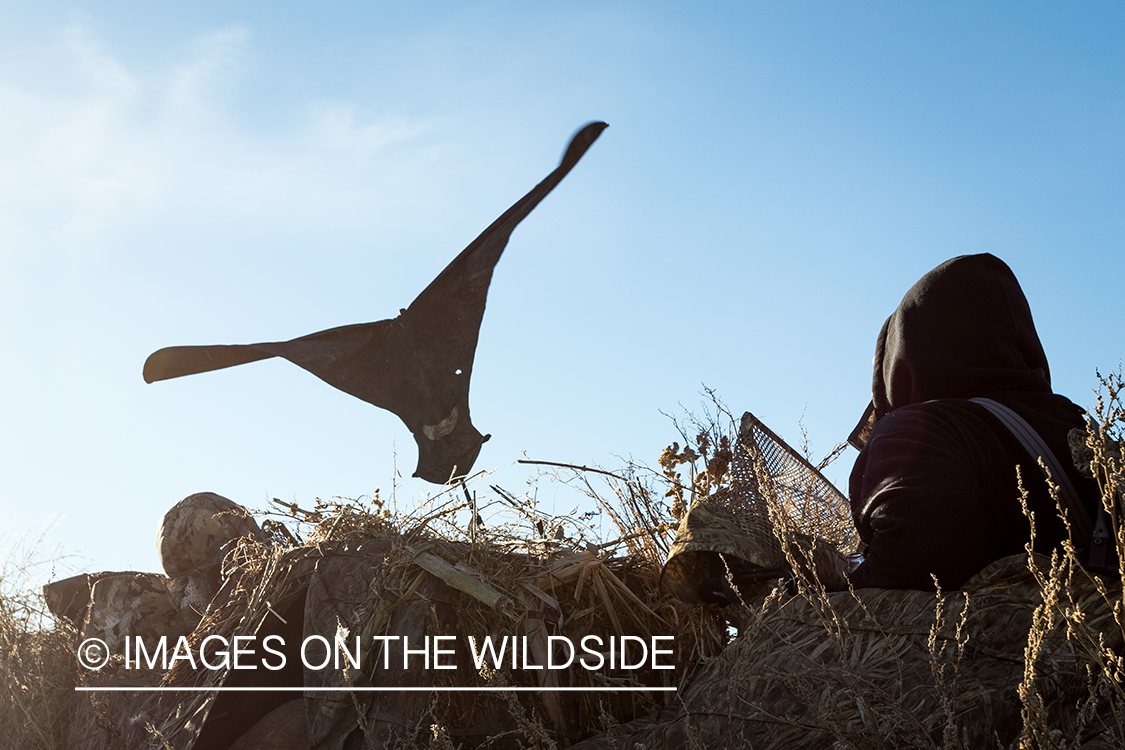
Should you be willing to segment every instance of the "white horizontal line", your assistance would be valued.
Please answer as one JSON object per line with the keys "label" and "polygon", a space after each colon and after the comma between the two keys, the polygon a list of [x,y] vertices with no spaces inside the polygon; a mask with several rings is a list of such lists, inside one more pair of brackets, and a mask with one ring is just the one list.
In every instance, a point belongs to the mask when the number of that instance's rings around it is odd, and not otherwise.
{"label": "white horizontal line", "polygon": [[525,687],[521,686],[503,687],[469,687],[447,686],[421,687],[306,687],[282,686],[244,687],[133,687],[112,686],[100,687],[76,686],[75,692],[305,692],[309,693],[328,692],[625,692],[629,691],[642,692],[674,692],[678,689],[674,687]]}

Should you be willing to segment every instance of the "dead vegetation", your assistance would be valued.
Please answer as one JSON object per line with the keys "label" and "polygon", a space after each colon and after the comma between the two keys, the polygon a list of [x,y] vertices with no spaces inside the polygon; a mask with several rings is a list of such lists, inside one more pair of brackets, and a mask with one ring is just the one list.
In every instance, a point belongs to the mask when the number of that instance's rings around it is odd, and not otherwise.
{"label": "dead vegetation", "polygon": [[[263,524],[273,543],[244,538],[225,556],[224,586],[189,641],[196,652],[210,636],[260,635],[294,621],[312,632],[344,632],[364,643],[363,665],[386,663],[380,636],[409,636],[414,644],[427,635],[454,635],[460,644],[472,636],[521,639],[532,664],[544,664],[554,635],[578,645],[585,636],[674,636],[673,670],[628,672],[580,669],[530,671],[509,662],[471,674],[427,670],[390,677],[379,669],[357,673],[325,671],[330,685],[426,685],[449,687],[581,688],[686,687],[697,668],[720,652],[729,638],[724,621],[714,612],[683,604],[659,589],[659,572],[671,522],[638,469],[631,469],[623,476],[606,476],[617,530],[605,541],[594,532],[592,512],[549,515],[538,509],[531,494],[520,497],[494,484],[479,492],[483,474],[441,492],[406,513],[387,506],[379,495],[357,500],[318,500],[311,508],[275,501]],[[503,694],[439,694],[423,713],[424,698],[406,697],[414,706],[397,706],[380,696],[377,711],[369,694],[357,694],[352,707],[327,707],[376,741],[410,748],[419,745],[564,747],[603,728],[606,720],[627,721],[658,710],[675,698],[671,692],[584,692],[560,694],[547,691]],[[129,712],[162,719],[147,727],[146,742],[184,748],[211,707],[211,696],[199,692],[174,707],[152,699]],[[180,661],[161,680],[168,687],[213,687],[228,676]],[[562,481],[579,481],[585,491],[599,498],[606,491],[568,471]],[[121,741],[130,746],[132,726],[121,729]],[[333,617],[309,625],[323,609]],[[605,657],[609,644],[596,644]]]}
{"label": "dead vegetation", "polygon": [[[853,592],[830,593],[817,576],[809,547],[787,532],[780,541],[795,575],[796,598],[779,588],[744,593],[744,603],[723,613],[741,632],[736,640],[714,611],[678,603],[659,590],[658,577],[677,518],[695,499],[718,492],[728,483],[735,420],[721,408],[681,428],[681,439],[662,453],[657,471],[633,465],[618,473],[553,467],[550,476],[591,496],[617,529],[609,540],[595,534],[591,513],[545,514],[536,506],[533,492],[520,497],[477,476],[433,496],[421,507],[406,514],[378,497],[317,501],[311,509],[275,502],[262,525],[274,539],[271,547],[246,540],[227,556],[227,588],[194,635],[249,633],[274,619],[302,584],[301,567],[313,550],[361,549],[372,540],[383,540],[367,603],[342,624],[367,637],[394,632],[417,591],[438,579],[458,596],[455,625],[439,608],[426,611],[427,627],[512,635],[644,633],[677,635],[677,668],[670,677],[680,704],[709,695],[731,717],[752,709],[774,722],[775,747],[891,748],[1105,748],[1125,746],[1125,619],[1120,580],[1092,575],[1079,565],[1072,545],[1048,559],[1027,553],[1028,599],[1019,599],[1010,572],[997,573],[976,592],[939,592],[908,613],[894,591],[859,597]],[[153,701],[137,707],[123,727],[96,697],[72,691],[81,678],[73,658],[79,637],[73,626],[49,616],[39,594],[21,589],[20,562],[7,561],[0,585],[0,747],[24,748],[127,747],[131,735],[154,747],[177,747],[193,714],[190,698],[173,712]],[[624,722],[655,712],[664,700],[659,694],[586,694],[565,702],[549,693],[510,693],[452,701],[439,693],[395,741],[401,747],[465,748],[489,741],[456,733],[499,707],[506,723],[492,742],[551,749],[596,731],[624,737]],[[1120,445],[1125,424],[1125,383],[1120,372],[1101,378],[1096,417],[1102,428],[1088,430],[1085,454],[1108,509],[1115,510],[1125,484]],[[543,686],[525,670],[498,669],[473,675],[474,685]],[[165,685],[205,684],[210,675],[180,665],[163,677]],[[708,726],[686,720],[679,731],[680,746],[703,748]],[[1120,573],[1125,573],[1125,525],[1113,525]],[[742,725],[729,724],[726,737],[734,747],[750,741]],[[597,674],[582,670],[560,676],[577,684],[596,684]],[[351,710],[361,731],[374,731],[358,702]],[[704,670],[723,679],[692,682]],[[992,716],[996,724],[980,727],[982,716]]]}
{"label": "dead vegetation", "polygon": [[0,746],[14,748],[65,748],[71,746],[71,726],[69,719],[78,709],[80,700],[73,689],[78,675],[74,655],[78,643],[77,632],[73,626],[52,616],[39,593],[26,587],[42,553],[41,540],[26,539],[14,547],[0,569],[0,739]]}
{"label": "dead vegetation", "polygon": [[[1028,542],[1026,561],[993,564],[959,592],[831,592],[813,572],[816,567],[811,551],[781,524],[781,543],[795,576],[796,598],[782,591],[748,592],[740,613],[741,636],[724,651],[711,675],[702,678],[703,705],[738,706],[737,714],[754,720],[707,727],[689,711],[684,723],[730,742],[769,747],[898,748],[1080,748],[1087,750],[1125,746],[1125,693],[1122,655],[1125,641],[1121,579],[1125,573],[1125,529],[1119,523],[1125,479],[1121,453],[1125,416],[1125,383],[1120,372],[1100,378],[1095,418],[1101,429],[1090,428],[1084,437],[1084,454],[1112,519],[1118,567],[1117,575],[1096,576],[1081,566],[1071,542],[1048,558],[1032,553]],[[781,513],[782,500],[762,481],[773,518]]]}

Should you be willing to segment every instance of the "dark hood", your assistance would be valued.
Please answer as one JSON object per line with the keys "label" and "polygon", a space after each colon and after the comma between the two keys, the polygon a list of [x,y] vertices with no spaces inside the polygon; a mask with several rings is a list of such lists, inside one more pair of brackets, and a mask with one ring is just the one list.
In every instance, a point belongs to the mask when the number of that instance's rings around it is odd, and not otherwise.
{"label": "dark hood", "polygon": [[876,345],[871,404],[852,437],[852,443],[862,445],[870,428],[881,416],[900,407],[941,398],[970,398],[1005,392],[1051,392],[1048,363],[1033,323],[1030,307],[1012,271],[1003,261],[989,254],[954,257],[927,273],[909,290],[893,314],[884,323]]}

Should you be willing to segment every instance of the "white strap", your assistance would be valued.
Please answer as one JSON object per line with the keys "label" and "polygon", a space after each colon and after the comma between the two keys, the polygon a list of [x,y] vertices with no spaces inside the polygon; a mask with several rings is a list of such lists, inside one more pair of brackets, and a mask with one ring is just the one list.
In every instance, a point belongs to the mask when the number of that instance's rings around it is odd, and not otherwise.
{"label": "white strap", "polygon": [[1046,467],[1040,466],[1045,475],[1058,485],[1060,497],[1068,515],[1068,519],[1075,529],[1074,539],[1079,540],[1088,540],[1092,538],[1093,530],[1089,515],[1079,500],[1077,493],[1069,477],[1053,453],[1041,437],[1021,416],[1011,409],[991,399],[985,398],[973,398],[969,400],[985,407],[1010,431],[1031,455],[1041,458]]}

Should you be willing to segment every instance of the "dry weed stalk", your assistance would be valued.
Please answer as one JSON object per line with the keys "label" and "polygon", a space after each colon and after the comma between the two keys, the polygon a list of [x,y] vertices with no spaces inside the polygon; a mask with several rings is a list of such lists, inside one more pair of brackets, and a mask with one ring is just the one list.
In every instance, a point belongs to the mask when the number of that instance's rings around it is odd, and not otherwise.
{"label": "dry weed stalk", "polygon": [[28,585],[42,555],[42,536],[35,538],[28,536],[14,548],[0,570],[0,735],[7,747],[49,750],[77,746],[86,735],[97,732],[95,713],[89,703],[73,692],[79,677],[74,655],[78,645],[78,632],[70,623],[59,619],[49,612],[39,592],[29,590]]}
{"label": "dry weed stalk", "polygon": [[[894,664],[889,682],[885,673],[870,677],[872,654],[857,647],[863,634],[852,630],[859,625],[840,616],[841,597],[849,597],[870,620],[861,630],[883,630],[852,586],[841,592],[833,572],[832,557],[840,554],[820,540],[810,539],[794,527],[793,518],[763,460],[755,454],[753,467],[792,577],[789,588],[810,608],[824,635],[814,658],[773,619],[786,596],[776,587],[752,616],[751,633],[740,633],[740,641],[754,638],[755,629],[786,645],[794,653],[804,655],[806,670],[771,670],[769,675],[812,708],[813,721],[806,728],[831,736],[836,748],[860,749],[908,748],[938,748],[924,725],[902,698],[904,665],[898,652],[887,648],[882,657]],[[942,750],[965,750],[969,746],[962,740],[956,721],[956,681],[966,636],[961,633],[968,610],[965,600],[954,632],[952,658],[947,652],[949,639],[942,636],[947,624],[945,596],[938,589],[934,604],[935,614],[928,641],[928,660],[945,718]],[[759,704],[754,708],[778,723],[801,726],[790,717],[773,712],[769,706]],[[843,705],[853,702],[859,721]]]}
{"label": "dry weed stalk", "polygon": [[[279,502],[286,523],[272,527],[273,547],[244,539],[227,556],[228,588],[223,604],[210,610],[193,637],[197,643],[204,635],[252,632],[270,617],[281,617],[276,605],[294,590],[286,571],[296,550],[376,537],[397,538],[371,590],[376,595],[354,624],[367,642],[386,632],[397,608],[410,600],[428,574],[418,568],[419,555],[432,555],[515,603],[511,614],[481,603],[465,609],[466,629],[499,634],[519,621],[533,643],[544,633],[675,633],[681,665],[673,677],[683,690],[700,666],[727,647],[731,686],[753,679],[773,679],[815,709],[805,725],[758,705],[758,712],[809,736],[830,737],[834,748],[920,748],[962,750],[968,746],[968,728],[958,721],[966,669],[975,652],[966,628],[971,602],[963,592],[937,592],[926,647],[939,719],[936,735],[903,699],[905,666],[897,651],[858,647],[865,633],[889,634],[854,590],[831,592],[818,571],[816,547],[792,528],[769,479],[758,470],[799,600],[807,603],[822,631],[816,655],[800,671],[766,670],[738,657],[761,638],[801,649],[778,615],[790,597],[782,588],[743,597],[740,637],[730,644],[719,619],[706,610],[676,603],[659,590],[657,579],[677,510],[727,483],[734,420],[715,398],[715,414],[680,429],[685,448],[675,443],[661,456],[659,472],[633,465],[621,472],[595,474],[608,491],[578,466],[572,480],[617,524],[617,539],[602,543],[589,528],[589,514],[547,515],[536,507],[533,496],[519,497],[494,485],[490,496],[459,485],[433,497],[409,515],[384,506],[377,493],[371,499],[318,501],[312,511]],[[1018,694],[1023,707],[1019,748],[1125,747],[1125,614],[1120,581],[1090,573],[1080,566],[1073,543],[1048,559],[1029,554],[1029,567],[1040,587],[1042,602],[1031,615]],[[48,749],[83,746],[92,729],[101,733],[100,747],[123,746],[123,737],[98,701],[75,696],[77,631],[47,615],[39,595],[19,593],[20,565],[8,562],[0,579],[0,734],[10,746]],[[1125,383],[1120,372],[1101,379],[1096,416],[1101,428],[1088,430],[1089,466],[1113,519],[1119,572],[1125,572],[1125,525],[1117,523],[1125,480],[1120,444],[1125,422]],[[534,694],[508,693],[506,700],[515,728],[504,734],[543,749],[557,746],[560,739],[548,730],[559,706]],[[473,707],[455,707],[435,700],[412,734],[399,738],[400,745],[453,749],[449,728],[463,724]],[[650,698],[583,698],[585,729],[615,732],[622,718],[656,709]],[[151,745],[170,747],[190,712],[180,710],[146,722]],[[165,675],[165,684],[207,684],[207,674],[177,668]],[[501,670],[478,679],[520,685],[528,676]],[[732,717],[747,708],[733,687],[726,695]],[[863,614],[862,622],[839,615],[844,601]],[[684,732],[689,746],[702,746],[702,735],[690,726]],[[623,545],[630,555],[614,559],[608,552]],[[728,740],[736,747],[745,739],[736,730]]]}
{"label": "dry weed stalk", "polygon": [[[673,519],[678,521],[697,499],[714,493],[730,482],[729,472],[738,430],[733,414],[712,389],[704,388],[703,417],[699,418],[690,412],[681,420],[668,414],[684,443],[682,451],[678,441],[665,448],[658,459],[662,478],[668,486],[664,496],[673,499],[668,512]],[[686,464],[689,468],[689,477],[685,485],[677,467]],[[689,493],[685,498],[685,490]]]}
{"label": "dry weed stalk", "polygon": [[[1076,747],[1086,740],[1104,743],[1104,747],[1125,747],[1125,662],[1121,656],[1125,642],[1125,620],[1121,581],[1125,573],[1125,530],[1120,523],[1125,482],[1125,468],[1122,461],[1122,435],[1125,430],[1125,382],[1120,371],[1099,377],[1095,411],[1088,425],[1084,451],[1075,451],[1075,459],[1082,455],[1099,487],[1103,506],[1109,514],[1118,566],[1116,578],[1092,573],[1081,565],[1075,543],[1069,540],[1046,562],[1029,553],[1029,567],[1042,589],[1042,604],[1035,611],[1026,649],[1024,678],[1018,689],[1024,708],[1024,727],[1020,739],[1021,747],[1047,749]],[[1043,663],[1058,663],[1057,652],[1065,649],[1072,653],[1081,678],[1085,674],[1085,696],[1064,709],[1052,704],[1049,683],[1059,681],[1063,676],[1043,673]],[[1070,526],[1062,510],[1057,485],[1047,482],[1069,532]],[[1034,517],[1028,512],[1034,541]]]}
{"label": "dry weed stalk", "polygon": [[[961,673],[970,657],[967,627],[970,601],[968,594],[937,592],[928,648],[938,713],[942,717],[940,738],[925,730],[901,699],[902,684],[891,690],[885,675],[880,683],[865,677],[865,666],[855,661],[855,624],[838,616],[842,596],[852,597],[878,630],[874,614],[859,599],[854,590],[829,594],[818,572],[813,548],[793,529],[763,467],[755,467],[769,503],[770,516],[791,569],[797,597],[808,604],[825,632],[817,661],[805,674],[779,672],[772,675],[814,708],[815,730],[829,733],[840,748],[919,747],[951,749],[970,747],[969,728],[958,722]],[[1023,678],[1017,689],[1023,708],[1023,725],[1016,743],[1021,748],[1125,747],[1125,664],[1122,654],[1125,643],[1125,616],[1120,578],[1097,576],[1081,566],[1074,543],[1067,542],[1050,560],[1029,553],[1029,567],[1041,591],[1041,603],[1033,610],[1025,648]],[[1087,442],[1090,468],[1101,489],[1103,504],[1112,518],[1119,574],[1125,571],[1125,530],[1119,522],[1125,481],[1120,440],[1125,423],[1125,387],[1120,373],[1101,379],[1095,416],[1101,429],[1089,428]],[[748,632],[738,640],[767,632],[776,640],[788,644],[787,635],[772,624],[769,602],[743,620]],[[835,712],[829,693],[844,693],[854,697],[860,724]],[[768,715],[768,706],[756,708]]]}

